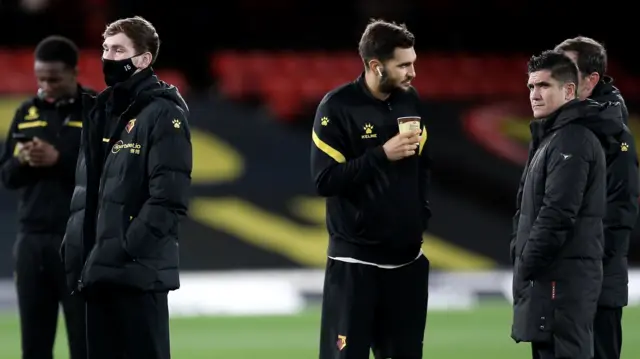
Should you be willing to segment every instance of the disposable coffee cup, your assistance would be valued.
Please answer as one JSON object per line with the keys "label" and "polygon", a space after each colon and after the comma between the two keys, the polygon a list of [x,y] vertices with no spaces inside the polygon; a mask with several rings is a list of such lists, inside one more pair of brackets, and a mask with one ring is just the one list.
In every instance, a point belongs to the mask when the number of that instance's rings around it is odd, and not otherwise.
{"label": "disposable coffee cup", "polygon": [[418,130],[420,130],[420,117],[401,117],[397,119],[400,133],[410,132],[414,132]]}
{"label": "disposable coffee cup", "polygon": [[[420,130],[420,117],[401,117],[397,119],[400,133],[413,132]],[[419,146],[419,143],[416,143],[416,146]]]}

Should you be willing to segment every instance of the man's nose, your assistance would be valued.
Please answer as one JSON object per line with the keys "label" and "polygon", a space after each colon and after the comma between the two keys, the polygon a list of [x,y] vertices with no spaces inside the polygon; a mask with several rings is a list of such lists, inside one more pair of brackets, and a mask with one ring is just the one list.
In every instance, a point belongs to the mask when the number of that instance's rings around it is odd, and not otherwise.
{"label": "man's nose", "polygon": [[540,93],[539,91],[534,89],[530,94],[530,99],[535,100],[537,100],[541,98]]}
{"label": "man's nose", "polygon": [[408,76],[411,78],[415,78],[416,76],[416,72],[414,67],[412,65],[408,72]]}
{"label": "man's nose", "polygon": [[49,82],[45,81],[43,81],[40,85],[41,89],[46,93],[47,93],[51,92],[52,88],[51,84]]}

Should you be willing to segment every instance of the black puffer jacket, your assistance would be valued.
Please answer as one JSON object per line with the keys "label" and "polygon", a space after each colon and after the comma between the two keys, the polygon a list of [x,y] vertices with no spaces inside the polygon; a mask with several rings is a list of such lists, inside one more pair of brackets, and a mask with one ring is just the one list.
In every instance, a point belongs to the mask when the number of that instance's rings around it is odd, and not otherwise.
{"label": "black puffer jacket", "polygon": [[579,122],[589,120],[621,121],[620,105],[601,105],[596,102],[573,100],[549,117],[532,123],[532,155],[525,170],[524,180],[519,195],[520,202],[515,241],[513,242],[514,270],[513,284],[514,310],[512,337],[516,342],[554,342],[557,357],[592,358],[592,342],[591,329],[602,282],[602,259],[604,251],[603,219],[605,215],[606,191],[606,169],[604,152],[596,134]]}
{"label": "black puffer jacket", "polygon": [[603,261],[604,279],[599,305],[607,307],[622,307],[628,304],[628,264],[627,260],[631,234],[637,222],[639,189],[638,161],[635,141],[633,136],[625,125],[628,121],[628,112],[620,91],[612,85],[613,81],[610,77],[605,77],[594,89],[590,98],[600,103],[613,102],[620,103],[622,111],[622,121],[606,121],[593,118],[585,123],[599,138],[605,150],[607,166],[607,214],[604,221],[605,247],[605,257]]}
{"label": "black puffer jacket", "polygon": [[[179,259],[178,244],[178,228],[180,220],[186,215],[192,167],[192,155],[187,106],[176,88],[158,80],[151,70],[147,69],[135,75],[128,81],[106,90],[96,98],[87,98],[93,109],[85,118],[82,142],[76,173],[76,186],[71,203],[71,212],[63,245],[63,253],[68,283],[73,290],[100,284],[127,286],[147,291],[163,291],[177,289],[179,285],[178,268]],[[105,131],[111,135],[105,138]]]}

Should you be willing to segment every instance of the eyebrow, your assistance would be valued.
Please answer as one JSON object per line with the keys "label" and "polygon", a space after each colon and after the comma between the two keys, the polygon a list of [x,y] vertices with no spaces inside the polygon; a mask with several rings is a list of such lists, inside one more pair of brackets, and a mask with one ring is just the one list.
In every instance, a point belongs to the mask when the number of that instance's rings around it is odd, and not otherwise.
{"label": "eyebrow", "polygon": [[110,45],[104,44],[102,46],[103,50],[105,48],[114,48],[118,49],[120,48],[124,48],[124,46],[117,44]]}
{"label": "eyebrow", "polygon": [[527,86],[530,89],[537,87],[550,86],[550,83],[545,81],[541,81],[531,84],[533,83],[528,83]]}

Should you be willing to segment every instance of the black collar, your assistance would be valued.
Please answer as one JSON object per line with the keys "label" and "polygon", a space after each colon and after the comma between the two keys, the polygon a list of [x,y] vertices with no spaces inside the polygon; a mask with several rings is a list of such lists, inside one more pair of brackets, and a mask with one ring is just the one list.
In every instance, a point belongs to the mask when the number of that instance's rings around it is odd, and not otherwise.
{"label": "black collar", "polygon": [[613,78],[605,75],[596,85],[592,91],[592,93],[590,97],[596,97],[606,95],[613,92],[614,91],[613,84]]}
{"label": "black collar", "polygon": [[544,137],[549,133],[568,124],[569,123],[581,117],[585,102],[581,101],[577,98],[566,103],[557,110],[548,116],[544,118],[532,121],[530,125],[532,137],[540,139]]}
{"label": "black collar", "polygon": [[113,86],[113,90],[114,96],[118,97],[122,97],[126,96],[132,98],[134,98],[143,88],[147,87],[148,82],[154,77],[154,72],[152,68],[148,67],[133,75],[127,80],[123,82],[117,84]]}
{"label": "black collar", "polygon": [[355,81],[358,86],[363,94],[369,99],[378,103],[383,104],[390,103],[396,96],[399,90],[391,92],[386,100],[382,100],[374,96],[368,86],[366,82],[365,74],[363,71]]}

